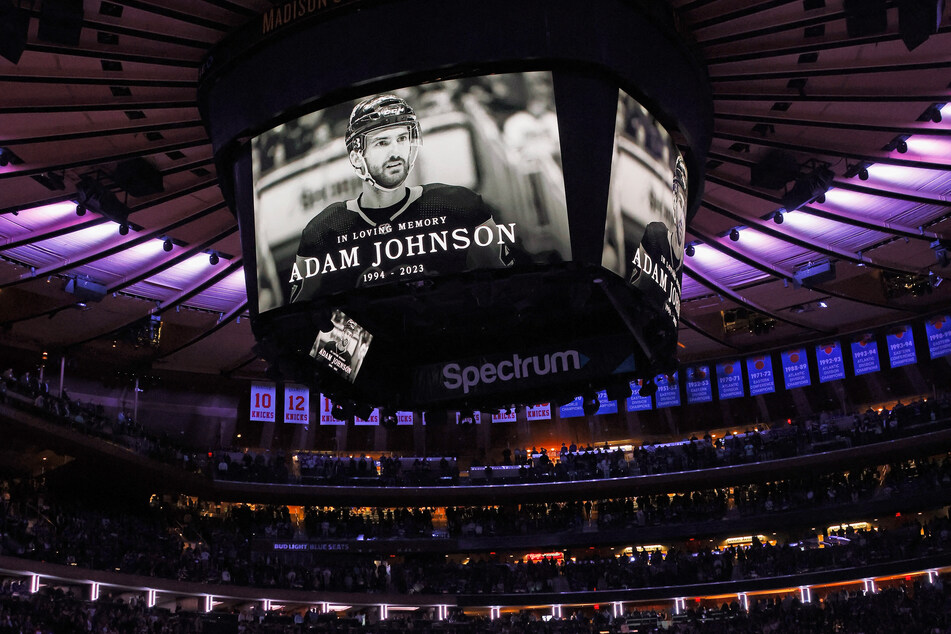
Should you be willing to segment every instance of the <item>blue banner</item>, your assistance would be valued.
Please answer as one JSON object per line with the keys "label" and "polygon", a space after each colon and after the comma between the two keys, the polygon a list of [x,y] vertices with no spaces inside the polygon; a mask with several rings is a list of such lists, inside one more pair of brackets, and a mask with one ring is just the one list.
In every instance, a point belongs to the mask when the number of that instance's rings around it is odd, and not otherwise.
{"label": "blue banner", "polygon": [[951,354],[951,316],[946,315],[930,319],[926,323],[926,334],[931,358],[934,359]]}
{"label": "blue banner", "polygon": [[687,368],[686,390],[687,400],[689,404],[697,403],[712,402],[712,388],[709,370],[709,366],[696,366]]}
{"label": "blue banner", "polygon": [[856,340],[851,343],[851,349],[853,361],[854,374],[858,376],[875,372],[880,371],[880,363],[877,342],[872,334],[867,334]]}
{"label": "blue banner", "polygon": [[567,418],[584,416],[583,401],[583,397],[578,395],[574,400],[567,404],[559,407],[559,414],[561,418]]}
{"label": "blue banner", "polygon": [[820,383],[841,379],[845,379],[845,373],[844,362],[841,347],[839,341],[835,341],[827,344],[821,344],[816,346],[816,357]]}
{"label": "blue banner", "polygon": [[716,365],[718,392],[720,401],[745,396],[741,368],[740,360],[731,361],[721,362]]}
{"label": "blue banner", "polygon": [[895,368],[913,364],[917,362],[913,333],[909,324],[896,331],[891,332],[886,335],[886,341],[891,367]]}
{"label": "blue banner", "polygon": [[632,395],[626,400],[626,410],[629,412],[651,410],[653,407],[652,397],[650,396],[643,397],[639,395],[639,391],[642,385],[642,380],[631,382]]}
{"label": "blue banner", "polygon": [[617,414],[618,410],[618,404],[616,400],[609,400],[606,390],[600,390],[597,395],[600,405],[597,415]]}
{"label": "blue banner", "polygon": [[805,348],[798,348],[781,352],[781,361],[783,372],[786,390],[811,385],[811,379],[807,356]]}
{"label": "blue banner", "polygon": [[656,393],[657,408],[676,406],[681,406],[681,401],[678,377],[678,373],[676,372],[671,375],[662,374],[657,376],[655,379],[658,389]]}
{"label": "blue banner", "polygon": [[751,396],[775,392],[775,385],[772,367],[772,361],[769,355],[750,357],[746,359],[747,374],[749,382],[749,392]]}

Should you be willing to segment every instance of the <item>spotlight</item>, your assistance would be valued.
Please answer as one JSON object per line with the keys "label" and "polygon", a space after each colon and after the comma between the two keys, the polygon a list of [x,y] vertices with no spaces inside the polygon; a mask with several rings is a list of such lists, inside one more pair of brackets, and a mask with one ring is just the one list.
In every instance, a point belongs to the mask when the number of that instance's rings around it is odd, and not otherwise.
{"label": "spotlight", "polygon": [[163,243],[163,250],[166,252],[171,252],[173,248],[173,243],[171,239],[166,237]]}
{"label": "spotlight", "polygon": [[219,257],[217,253],[216,252],[212,252],[209,256],[209,264],[213,266],[218,264],[219,262]]}
{"label": "spotlight", "polygon": [[773,221],[777,224],[782,224],[784,221],[784,217],[782,212],[778,211],[774,213],[773,217]]}
{"label": "spotlight", "polygon": [[906,141],[902,140],[897,144],[896,148],[899,153],[902,154],[906,153],[908,151],[908,147]]}
{"label": "spotlight", "polygon": [[693,257],[695,254],[695,249],[694,245],[690,244],[688,244],[685,250],[685,254],[689,257]]}
{"label": "spotlight", "polygon": [[731,240],[735,242],[740,240],[740,234],[738,229],[737,228],[733,228],[730,232],[729,236]]}
{"label": "spotlight", "polygon": [[821,300],[817,302],[818,307],[823,309],[828,308],[828,306],[827,302]]}
{"label": "spotlight", "polygon": [[819,204],[824,204],[826,201],[826,197],[825,193],[823,193],[816,197],[815,201]]}
{"label": "spotlight", "polygon": [[658,387],[655,382],[651,379],[646,379],[642,384],[639,391],[639,396],[644,397],[649,397],[653,395],[657,392]]}
{"label": "spotlight", "polygon": [[860,180],[865,181],[867,181],[869,177],[869,173],[867,169],[867,168],[864,167],[859,170],[858,176],[859,175]]}
{"label": "spotlight", "polygon": [[128,224],[123,223],[119,227],[119,234],[123,236],[127,235],[128,234],[130,229]]}
{"label": "spotlight", "polygon": [[85,206],[81,204],[77,204],[76,207],[76,214],[81,217],[85,215],[87,211],[87,210]]}
{"label": "spotlight", "polygon": [[369,420],[372,415],[373,411],[373,407],[365,403],[361,403],[359,404],[355,404],[354,409],[354,415],[361,419],[365,421]]}
{"label": "spotlight", "polygon": [[4,167],[10,164],[17,165],[23,163],[23,160],[7,147],[0,147],[0,167]]}
{"label": "spotlight", "polygon": [[586,416],[596,415],[600,408],[600,402],[596,393],[590,391],[583,394],[583,411]]}

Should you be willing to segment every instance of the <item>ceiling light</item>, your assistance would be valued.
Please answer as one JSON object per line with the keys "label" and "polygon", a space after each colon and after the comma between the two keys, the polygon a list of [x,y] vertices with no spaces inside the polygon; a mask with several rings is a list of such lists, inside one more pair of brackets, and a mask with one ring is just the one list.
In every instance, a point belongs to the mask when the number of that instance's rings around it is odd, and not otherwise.
{"label": "ceiling light", "polygon": [[861,181],[867,181],[869,177],[869,173],[867,169],[868,168],[863,167],[859,170],[858,174]]}
{"label": "ceiling light", "polygon": [[124,223],[119,225],[119,234],[123,236],[127,235],[128,234],[130,229],[128,224]]}
{"label": "ceiling light", "polygon": [[908,149],[907,142],[903,140],[897,143],[896,150],[901,154],[902,154],[906,153]]}
{"label": "ceiling light", "polygon": [[691,257],[695,256],[695,249],[694,245],[690,244],[689,243],[686,247],[685,252],[686,256]]}
{"label": "ceiling light", "polygon": [[173,243],[171,239],[166,237],[163,243],[163,250],[166,252],[171,252],[173,248]]}
{"label": "ceiling light", "polygon": [[219,262],[219,257],[217,253],[216,252],[212,252],[209,256],[209,264],[213,266],[218,264]]}
{"label": "ceiling light", "polygon": [[782,212],[778,211],[776,211],[773,216],[773,221],[777,224],[782,224],[784,221],[784,217]]}
{"label": "ceiling light", "polygon": [[76,207],[76,214],[81,217],[85,215],[87,210],[85,206],[81,204],[77,204]]}
{"label": "ceiling light", "polygon": [[823,300],[821,300],[817,302],[818,307],[823,308],[823,309],[828,308],[828,303]]}
{"label": "ceiling light", "polygon": [[740,234],[738,229],[737,228],[733,228],[730,232],[729,236],[732,241],[739,241],[740,237]]}

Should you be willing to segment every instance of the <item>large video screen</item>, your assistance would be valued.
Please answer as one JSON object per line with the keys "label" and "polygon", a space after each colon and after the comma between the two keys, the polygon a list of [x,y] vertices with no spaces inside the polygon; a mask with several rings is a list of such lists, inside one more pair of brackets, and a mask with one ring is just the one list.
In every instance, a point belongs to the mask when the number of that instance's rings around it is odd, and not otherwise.
{"label": "large video screen", "polygon": [[654,310],[666,315],[675,329],[679,320],[680,297],[687,203],[687,174],[683,158],[667,131],[644,107],[628,94],[619,91],[616,131],[602,261],[603,266],[619,275],[640,292]]}
{"label": "large video screen", "polygon": [[259,312],[363,288],[480,270],[551,264],[571,259],[560,144],[550,72],[529,72],[456,79],[370,95],[316,111],[273,128],[251,140],[258,303]]}

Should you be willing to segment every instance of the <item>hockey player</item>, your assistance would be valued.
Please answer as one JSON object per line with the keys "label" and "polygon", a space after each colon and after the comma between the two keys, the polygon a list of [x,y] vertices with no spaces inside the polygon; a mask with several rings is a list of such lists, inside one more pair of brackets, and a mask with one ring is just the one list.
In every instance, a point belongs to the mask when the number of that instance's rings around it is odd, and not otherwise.
{"label": "hockey player", "polygon": [[420,125],[414,110],[401,98],[390,93],[364,99],[352,109],[345,139],[350,162],[363,182],[361,194],[355,199],[331,204],[312,219],[304,228],[290,278],[292,302],[309,300],[316,296],[368,286],[459,272],[476,268],[505,267],[509,245],[514,242],[515,225],[497,227],[488,208],[478,194],[464,187],[441,184],[406,186],[406,180],[413,168],[421,147]]}

